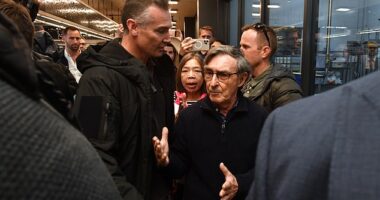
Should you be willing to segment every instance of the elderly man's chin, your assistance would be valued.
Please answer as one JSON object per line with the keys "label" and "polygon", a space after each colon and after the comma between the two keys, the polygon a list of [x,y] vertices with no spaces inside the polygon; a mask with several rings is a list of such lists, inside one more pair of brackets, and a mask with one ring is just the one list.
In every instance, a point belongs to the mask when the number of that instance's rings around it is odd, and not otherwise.
{"label": "elderly man's chin", "polygon": [[220,96],[220,94],[216,93],[209,93],[209,95],[208,95],[210,100],[212,100],[210,101],[217,104],[221,102],[222,100]]}

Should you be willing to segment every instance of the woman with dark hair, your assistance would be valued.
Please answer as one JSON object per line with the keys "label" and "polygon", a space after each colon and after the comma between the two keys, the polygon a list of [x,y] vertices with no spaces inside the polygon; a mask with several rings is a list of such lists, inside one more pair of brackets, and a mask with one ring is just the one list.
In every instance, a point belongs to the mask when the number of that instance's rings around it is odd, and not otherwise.
{"label": "woman with dark hair", "polygon": [[178,67],[176,75],[176,87],[177,91],[175,93],[175,116],[181,110],[201,99],[206,96],[205,89],[205,85],[203,75],[203,68],[204,64],[202,58],[198,54],[194,53],[187,53],[182,59]]}

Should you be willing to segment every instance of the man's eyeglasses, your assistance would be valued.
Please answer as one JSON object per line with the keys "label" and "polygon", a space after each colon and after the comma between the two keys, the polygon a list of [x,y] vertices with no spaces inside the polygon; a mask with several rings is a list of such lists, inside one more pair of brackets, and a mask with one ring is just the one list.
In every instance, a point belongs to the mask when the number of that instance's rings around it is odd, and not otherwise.
{"label": "man's eyeglasses", "polygon": [[268,28],[265,24],[261,23],[255,23],[257,24],[253,24],[253,28],[258,31],[262,31],[263,32],[268,43],[269,48],[270,46],[270,42],[269,37],[267,32],[267,28]]}
{"label": "man's eyeglasses", "polygon": [[236,74],[240,74],[238,72],[234,73],[222,72],[214,72],[210,70],[205,70],[204,73],[204,79],[207,81],[213,80],[212,79],[214,75],[215,74],[218,80],[221,81],[227,81],[230,77],[231,76]]}

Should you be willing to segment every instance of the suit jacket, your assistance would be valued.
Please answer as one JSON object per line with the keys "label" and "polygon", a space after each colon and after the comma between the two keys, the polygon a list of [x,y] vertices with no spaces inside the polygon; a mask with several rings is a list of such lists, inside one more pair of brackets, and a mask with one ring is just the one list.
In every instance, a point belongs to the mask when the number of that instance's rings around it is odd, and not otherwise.
{"label": "suit jacket", "polygon": [[330,199],[334,200],[357,199],[380,199],[380,86],[380,72],[376,72],[367,76],[327,92],[292,103],[273,112],[268,118],[264,126],[259,143],[255,174],[255,182],[251,187],[248,199],[269,200],[269,199],[294,200]]}

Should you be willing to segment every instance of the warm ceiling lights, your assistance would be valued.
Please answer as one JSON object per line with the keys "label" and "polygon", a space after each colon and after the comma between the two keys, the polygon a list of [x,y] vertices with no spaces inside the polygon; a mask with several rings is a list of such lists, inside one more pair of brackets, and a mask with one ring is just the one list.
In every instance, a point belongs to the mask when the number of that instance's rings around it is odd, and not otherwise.
{"label": "warm ceiling lights", "polygon": [[40,0],[41,3],[48,4],[78,4],[80,3],[76,0]]}
{"label": "warm ceiling lights", "polygon": [[178,1],[174,0],[171,0],[167,2],[171,5],[175,5],[178,4]]}
{"label": "warm ceiling lights", "polygon": [[96,12],[93,10],[89,9],[85,9],[71,8],[67,8],[65,9],[58,9],[57,12],[64,13],[80,14],[93,14]]}
{"label": "warm ceiling lights", "polygon": [[175,14],[179,11],[176,9],[171,9],[170,8],[169,13],[174,14]]}

